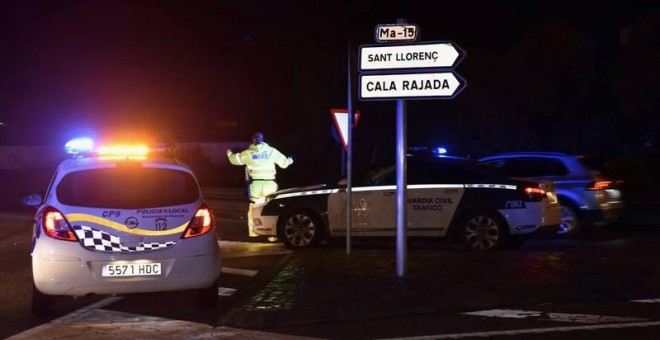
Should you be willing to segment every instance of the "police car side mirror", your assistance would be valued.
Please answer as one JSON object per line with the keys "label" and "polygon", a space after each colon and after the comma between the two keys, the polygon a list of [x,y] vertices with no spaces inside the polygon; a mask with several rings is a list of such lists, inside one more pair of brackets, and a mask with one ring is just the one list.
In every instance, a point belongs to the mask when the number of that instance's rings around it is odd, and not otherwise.
{"label": "police car side mirror", "polygon": [[42,204],[42,200],[41,195],[37,194],[32,194],[28,196],[23,200],[23,201],[25,205],[36,207]]}

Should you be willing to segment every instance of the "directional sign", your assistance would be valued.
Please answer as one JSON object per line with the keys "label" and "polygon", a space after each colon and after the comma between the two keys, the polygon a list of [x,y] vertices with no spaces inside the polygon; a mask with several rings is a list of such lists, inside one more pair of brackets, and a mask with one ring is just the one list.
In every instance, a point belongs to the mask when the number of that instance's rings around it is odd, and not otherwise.
{"label": "directional sign", "polygon": [[[348,110],[344,109],[331,109],[331,114],[336,128],[339,133],[341,141],[345,151],[348,152]],[[353,126],[357,125],[360,113],[358,109],[355,113]]]}
{"label": "directional sign", "polygon": [[376,27],[375,36],[375,40],[378,42],[412,42],[418,39],[418,33],[419,29],[417,25],[413,24],[381,24]]}
{"label": "directional sign", "polygon": [[466,82],[456,73],[450,71],[448,72],[418,73],[408,74],[365,74],[360,76],[359,96],[361,100],[407,99],[451,99],[463,89]]}
{"label": "directional sign", "polygon": [[462,58],[463,54],[461,50],[456,45],[451,42],[432,42],[430,43],[424,43],[400,45],[366,45],[360,47],[360,55],[359,59],[360,67],[360,71],[368,71],[402,69],[443,68],[451,68],[456,66]]}

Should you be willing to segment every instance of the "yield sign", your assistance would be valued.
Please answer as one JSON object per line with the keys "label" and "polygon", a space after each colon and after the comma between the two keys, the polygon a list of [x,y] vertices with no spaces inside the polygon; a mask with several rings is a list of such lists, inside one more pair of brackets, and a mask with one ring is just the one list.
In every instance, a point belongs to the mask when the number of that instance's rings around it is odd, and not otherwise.
{"label": "yield sign", "polygon": [[[331,109],[331,114],[336,128],[339,133],[344,150],[348,153],[348,109]],[[360,114],[359,109],[355,111],[353,126],[356,126]]]}

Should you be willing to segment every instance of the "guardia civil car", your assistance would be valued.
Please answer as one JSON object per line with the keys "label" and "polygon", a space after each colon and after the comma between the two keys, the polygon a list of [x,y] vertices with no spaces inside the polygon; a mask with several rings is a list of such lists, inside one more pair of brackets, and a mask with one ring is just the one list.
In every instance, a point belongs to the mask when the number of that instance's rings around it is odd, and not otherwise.
{"label": "guardia civil car", "polygon": [[[452,240],[462,241],[467,247],[479,250],[490,250],[513,245],[520,245],[525,238],[542,230],[553,232],[557,230],[561,222],[561,211],[552,181],[541,182],[506,177],[493,167],[467,159],[451,157],[409,157],[407,165],[408,178],[407,203],[407,236],[448,237]],[[265,203],[258,206],[253,214],[254,231],[261,236],[277,236],[290,248],[294,249],[314,246],[323,238],[338,237],[346,234],[346,208],[347,194],[345,186],[330,187],[325,184],[301,188],[284,190],[271,194]],[[395,236],[396,216],[396,173],[394,165],[376,169],[360,183],[352,188],[352,236]]]}
{"label": "guardia civil car", "polygon": [[192,170],[175,159],[150,155],[147,147],[114,146],[97,148],[89,154],[65,160],[58,166],[44,197],[36,193],[26,198],[25,203],[37,207],[34,221],[32,247],[33,297],[33,313],[44,316],[50,312],[54,296],[84,296],[90,294],[113,294],[189,290],[196,291],[198,307],[207,307],[217,301],[217,280],[221,271],[219,250],[212,213],[201,196],[198,183]]}

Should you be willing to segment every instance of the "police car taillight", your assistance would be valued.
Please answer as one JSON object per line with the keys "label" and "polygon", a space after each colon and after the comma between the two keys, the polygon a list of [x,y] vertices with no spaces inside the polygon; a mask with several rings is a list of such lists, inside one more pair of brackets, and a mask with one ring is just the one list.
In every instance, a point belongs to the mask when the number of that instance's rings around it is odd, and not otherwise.
{"label": "police car taillight", "polygon": [[525,195],[528,200],[531,201],[537,202],[547,197],[546,191],[542,189],[543,188],[526,186],[521,188]]}
{"label": "police car taillight", "polygon": [[193,218],[192,218],[183,234],[182,238],[189,238],[203,235],[209,232],[213,227],[214,222],[212,217],[211,211],[208,207],[204,205],[198,209]]}
{"label": "police car taillight", "polygon": [[47,207],[44,211],[42,218],[42,224],[45,234],[53,238],[62,240],[71,241],[77,241],[75,234],[71,229],[68,223],[62,213],[51,207]]}

